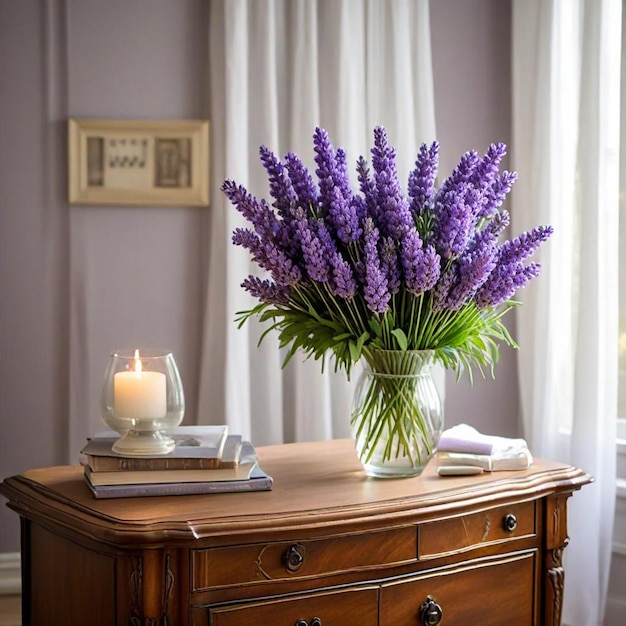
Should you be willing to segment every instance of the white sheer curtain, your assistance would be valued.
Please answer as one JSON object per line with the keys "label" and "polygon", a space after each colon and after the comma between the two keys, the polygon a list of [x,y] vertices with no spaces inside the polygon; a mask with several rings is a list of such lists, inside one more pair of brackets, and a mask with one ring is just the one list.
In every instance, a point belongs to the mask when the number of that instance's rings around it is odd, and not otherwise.
{"label": "white sheer curtain", "polygon": [[525,305],[518,310],[519,366],[521,399],[525,433],[536,455],[555,458],[577,465],[595,477],[595,483],[584,488],[570,503],[569,531],[572,541],[565,552],[566,577],[563,622],[571,626],[588,626],[602,623],[608,580],[615,498],[617,359],[618,178],[621,0],[513,0],[513,137],[512,164],[521,177],[513,195],[512,221],[517,232],[539,223],[552,223],[556,233],[542,252],[542,276],[524,295]]}
{"label": "white sheer curtain", "polygon": [[202,347],[198,418],[200,422],[228,422],[234,430],[251,437],[258,444],[348,436],[348,418],[351,389],[343,374],[320,373],[320,363],[295,357],[283,372],[276,338],[269,334],[259,348],[257,344],[261,329],[255,322],[238,329],[234,322],[236,312],[254,304],[239,285],[252,269],[246,252],[230,244],[231,232],[242,220],[218,188],[225,178],[235,179],[258,197],[268,197],[267,179],[258,157],[258,147],[264,143],[280,157],[291,151],[297,153],[314,173],[312,134],[318,124],[328,131],[335,146],[346,148],[352,173],[359,154],[368,158],[374,125],[384,125],[397,151],[400,173],[405,181],[421,142],[435,140],[428,0],[397,0],[283,1],[211,0],[209,37],[212,152],[211,225],[205,331]]}

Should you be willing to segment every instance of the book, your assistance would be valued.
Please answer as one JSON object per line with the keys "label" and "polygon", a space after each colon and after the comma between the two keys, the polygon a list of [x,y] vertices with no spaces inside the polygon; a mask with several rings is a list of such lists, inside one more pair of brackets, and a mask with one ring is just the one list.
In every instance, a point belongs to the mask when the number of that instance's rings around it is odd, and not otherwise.
{"label": "book", "polygon": [[85,475],[93,485],[111,485],[165,483],[221,481],[244,480],[249,479],[251,473],[257,463],[256,451],[249,441],[242,442],[239,462],[233,467],[201,469],[128,470],[124,471],[93,471],[89,465],[84,466]]}
{"label": "book", "polygon": [[139,484],[127,485],[92,485],[86,475],[85,477],[86,483],[96,499],[183,495],[210,494],[240,492],[267,491],[272,490],[273,478],[267,474],[256,464],[247,480],[164,483]]}
{"label": "book", "polygon": [[237,466],[242,437],[238,435],[229,435],[227,426],[182,426],[166,432],[176,441],[176,448],[168,454],[151,457],[128,457],[114,452],[112,446],[120,435],[112,431],[104,431],[93,436],[81,451],[81,462],[97,472],[114,471],[165,470],[190,469],[231,468]]}

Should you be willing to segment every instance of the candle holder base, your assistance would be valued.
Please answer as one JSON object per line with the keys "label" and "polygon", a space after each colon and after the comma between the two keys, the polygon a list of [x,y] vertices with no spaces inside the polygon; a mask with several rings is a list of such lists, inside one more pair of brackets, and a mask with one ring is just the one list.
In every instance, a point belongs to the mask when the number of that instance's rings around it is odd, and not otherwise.
{"label": "candle holder base", "polygon": [[141,431],[131,429],[113,444],[112,450],[120,455],[132,457],[141,456],[156,456],[165,455],[171,452],[175,446],[175,441],[158,430],[152,431]]}

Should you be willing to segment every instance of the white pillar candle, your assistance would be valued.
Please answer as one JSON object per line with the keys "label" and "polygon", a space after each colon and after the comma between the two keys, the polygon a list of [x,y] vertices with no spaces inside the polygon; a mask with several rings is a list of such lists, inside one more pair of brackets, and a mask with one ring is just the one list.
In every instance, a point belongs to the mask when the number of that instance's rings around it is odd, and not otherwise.
{"label": "white pillar candle", "polygon": [[141,362],[136,352],[135,371],[129,371],[119,372],[114,375],[114,412],[121,417],[141,419],[160,419],[166,416],[167,411],[166,378],[165,374],[160,372],[142,371]]}

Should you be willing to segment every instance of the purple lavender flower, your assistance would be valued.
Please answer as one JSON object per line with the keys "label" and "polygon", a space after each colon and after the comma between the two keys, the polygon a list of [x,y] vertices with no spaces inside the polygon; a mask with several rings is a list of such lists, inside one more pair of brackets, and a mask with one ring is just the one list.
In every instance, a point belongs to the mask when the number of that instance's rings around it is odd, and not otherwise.
{"label": "purple lavender flower", "polygon": [[445,308],[447,303],[450,291],[454,286],[458,279],[458,273],[456,263],[453,263],[442,272],[432,292],[431,310],[435,312]]}
{"label": "purple lavender flower", "polygon": [[347,157],[344,149],[339,149],[335,152],[324,129],[317,128],[314,137],[316,155],[315,159],[318,166],[316,172],[320,182],[320,195],[319,199],[320,215],[328,220],[342,242],[349,243],[357,239],[360,234],[357,210],[361,208],[353,202],[347,166]]}
{"label": "purple lavender flower", "polygon": [[265,259],[266,267],[271,273],[274,280],[279,286],[290,287],[295,285],[301,280],[302,276],[300,269],[289,259],[285,253],[281,250],[271,241],[265,241],[263,244],[263,252]]}
{"label": "purple lavender flower", "polygon": [[380,251],[381,270],[387,279],[389,292],[393,295],[399,291],[401,284],[401,278],[395,239],[388,237],[383,238]]}
{"label": "purple lavender flower", "polygon": [[285,175],[285,170],[282,164],[276,155],[265,146],[261,146],[260,151],[261,160],[269,178],[270,188],[270,193],[274,200],[273,205],[283,217],[288,216],[290,208],[296,203],[296,195],[291,183],[289,177]]}
{"label": "purple lavender flower", "polygon": [[442,183],[437,194],[438,199],[451,191],[457,190],[461,187],[465,187],[466,183],[471,181],[477,166],[480,161],[480,158],[476,151],[472,150],[463,154],[459,162],[448,178]]}
{"label": "purple lavender flower", "polygon": [[380,211],[378,206],[376,185],[371,176],[367,162],[363,156],[360,156],[357,161],[357,170],[359,183],[366,210],[365,216],[369,215],[378,224]]}
{"label": "purple lavender flower", "polygon": [[400,239],[405,230],[413,226],[413,220],[399,182],[396,164],[396,157],[395,150],[389,145],[386,131],[382,126],[374,129],[374,146],[371,151],[372,157],[372,164],[377,193],[377,203],[379,208],[378,223],[382,235],[389,235],[396,239]]}
{"label": "purple lavender flower", "polygon": [[250,275],[240,285],[253,296],[268,304],[273,304],[281,306],[287,305],[289,300],[289,290],[274,283],[268,280],[263,280],[256,276]]}
{"label": "purple lavender flower", "polygon": [[504,210],[499,212],[497,210],[496,212],[485,228],[485,229],[489,231],[494,239],[494,240],[507,228],[510,223],[510,216],[508,211]]}
{"label": "purple lavender flower", "polygon": [[249,229],[238,228],[233,232],[232,239],[233,244],[241,246],[247,249],[251,252],[253,260],[261,267],[271,272],[273,278],[278,285],[284,287],[292,286],[299,282],[301,278],[301,273],[298,267],[277,247],[273,241],[267,239],[263,239]]}
{"label": "purple lavender flower", "polygon": [[308,209],[317,207],[318,197],[318,190],[308,170],[304,165],[298,156],[292,153],[288,153],[285,157],[285,168],[288,172],[291,183],[297,197],[298,206]]}
{"label": "purple lavender flower", "polygon": [[540,226],[520,235],[514,239],[503,243],[499,251],[498,264],[505,265],[510,265],[516,262],[520,262],[529,257],[538,249],[542,242],[546,242],[553,232],[552,226]]}
{"label": "purple lavender flower", "polygon": [[281,225],[265,200],[259,201],[253,196],[242,186],[237,184],[231,180],[225,180],[221,187],[222,190],[231,202],[247,221],[251,223],[259,235],[275,235],[281,230]]}
{"label": "purple lavender flower", "polygon": [[408,194],[411,199],[410,208],[411,213],[417,217],[421,217],[425,210],[432,208],[434,201],[436,179],[439,163],[439,143],[435,141],[429,147],[424,142],[421,146],[415,164],[415,169],[409,174],[408,187]]}
{"label": "purple lavender flower", "polygon": [[330,282],[331,293],[336,296],[346,299],[353,298],[357,290],[357,286],[351,266],[338,251],[335,251],[330,258],[330,262],[332,270],[332,278]]}
{"label": "purple lavender flower", "polygon": [[329,274],[329,267],[327,254],[322,243],[315,232],[314,222],[306,216],[302,208],[294,209],[294,232],[303,256],[305,270],[310,278],[318,282],[324,282],[328,280]]}
{"label": "purple lavender flower", "polygon": [[379,231],[374,225],[371,218],[367,218],[364,227],[364,297],[369,309],[378,313],[383,313],[387,308],[391,295],[389,292],[387,280],[380,268],[380,260],[378,254],[377,246],[379,237]]}
{"label": "purple lavender flower", "polygon": [[357,211],[359,207],[358,203],[353,202],[351,198],[347,200],[340,188],[334,187],[328,215],[328,220],[334,228],[339,238],[342,242],[347,244],[358,239],[361,233]]}
{"label": "purple lavender flower", "polygon": [[479,309],[494,308],[499,306],[511,298],[516,291],[525,286],[533,278],[537,277],[540,272],[540,264],[536,263],[532,263],[526,266],[521,263],[515,263],[508,265],[496,266],[488,279],[477,292],[474,298],[474,301]]}
{"label": "purple lavender flower", "polygon": [[406,289],[416,296],[431,289],[436,283],[439,277],[440,269],[440,258],[436,253],[434,248],[430,245],[424,248],[423,243],[416,229],[412,228],[407,231],[403,239],[400,257],[403,270]]}
{"label": "purple lavender flower", "polygon": [[346,187],[349,189],[349,181],[345,181],[346,175],[345,167],[341,161],[341,155],[338,163],[336,155],[327,133],[324,129],[318,127],[315,131],[314,136],[315,161],[317,165],[316,173],[318,177],[320,194],[319,200],[322,217],[327,215],[334,195],[334,189],[338,188],[343,195]]}
{"label": "purple lavender flower", "polygon": [[317,219],[317,236],[322,247],[325,258],[329,260],[330,270],[330,276],[328,282],[329,288],[332,294],[346,299],[352,298],[356,294],[357,287],[352,267],[343,257],[330,233],[326,224],[322,219]]}
{"label": "purple lavender flower", "polygon": [[492,234],[488,231],[483,231],[478,234],[466,253],[458,259],[457,269],[458,275],[458,280],[449,293],[445,308],[456,310],[465,304],[483,284],[495,268],[498,251]]}
{"label": "purple lavender flower", "polygon": [[506,196],[511,190],[513,185],[517,178],[517,172],[512,172],[504,171],[500,176],[495,178],[490,188],[485,192],[483,208],[480,217],[484,217],[488,218],[492,216],[503,203]]}
{"label": "purple lavender flower", "polygon": [[524,266],[524,261],[536,251],[540,245],[550,237],[553,231],[552,226],[540,226],[509,241],[504,242],[499,248],[496,260],[496,266],[487,279],[477,292],[474,300],[479,308],[497,307],[512,296],[516,290],[524,286],[533,278],[539,275],[540,265],[535,263]]}
{"label": "purple lavender flower", "polygon": [[465,183],[456,190],[450,190],[437,201],[435,208],[435,221],[433,238],[436,249],[442,258],[450,260],[461,255],[465,249],[469,241],[474,221],[472,206],[467,204],[466,199],[468,190]]}
{"label": "purple lavender flower", "polygon": [[487,152],[481,160],[477,163],[472,175],[470,181],[478,193],[478,198],[474,208],[474,213],[476,218],[483,217],[489,217],[491,214],[490,200],[492,187],[497,179],[500,164],[506,153],[506,145],[502,143],[491,144]]}

